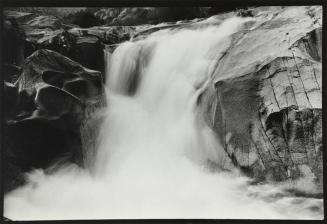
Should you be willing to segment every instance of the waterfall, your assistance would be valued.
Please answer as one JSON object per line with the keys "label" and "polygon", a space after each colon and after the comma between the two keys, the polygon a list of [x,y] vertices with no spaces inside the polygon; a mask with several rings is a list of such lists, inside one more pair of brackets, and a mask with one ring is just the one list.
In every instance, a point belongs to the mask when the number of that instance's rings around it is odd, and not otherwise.
{"label": "waterfall", "polygon": [[320,199],[292,197],[283,194],[283,185],[251,185],[248,178],[242,176],[230,165],[225,165],[228,159],[217,137],[207,125],[198,102],[199,96],[211,85],[217,57],[221,54],[226,39],[239,30],[247,19],[231,18],[218,25],[208,25],[194,29],[170,29],[158,31],[141,40],[121,44],[114,52],[105,54],[107,62],[106,92],[107,106],[101,113],[103,117],[95,154],[91,157],[92,164],[83,169],[71,164],[67,164],[53,174],[45,174],[43,170],[36,170],[28,174],[29,183],[5,196],[4,215],[15,220],[70,219],[128,219],[153,218],[256,219],[303,219],[322,218],[320,213],[310,208],[323,206]]}

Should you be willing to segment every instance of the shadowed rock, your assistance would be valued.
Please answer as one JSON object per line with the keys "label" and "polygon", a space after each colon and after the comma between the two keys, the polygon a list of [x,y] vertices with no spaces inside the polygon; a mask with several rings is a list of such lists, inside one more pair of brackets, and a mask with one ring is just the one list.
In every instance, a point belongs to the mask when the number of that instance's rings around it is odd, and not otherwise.
{"label": "shadowed rock", "polygon": [[[92,70],[85,68],[78,63],[68,58],[63,56],[56,52],[49,50],[42,49],[34,53],[34,54],[27,58],[23,66],[23,72],[19,80],[19,90],[25,89],[31,91],[39,84],[50,82],[49,84],[54,84],[55,80],[61,80],[59,79],[70,80],[76,77],[80,77],[90,82],[97,88],[99,87],[99,81],[101,84],[101,73],[97,71]],[[67,76],[63,77],[66,73]],[[44,76],[45,80],[42,80]]]}
{"label": "shadowed rock", "polygon": [[3,22],[3,42],[5,43],[3,46],[3,61],[4,63],[13,64],[20,66],[23,62],[24,58],[24,52],[25,34],[24,30],[18,25],[17,21],[13,18],[8,18],[10,19],[5,19]]}
{"label": "shadowed rock", "polygon": [[86,117],[86,110],[89,117],[89,109],[95,103],[102,99],[103,87],[101,73],[97,71],[87,69],[79,64],[60,54],[49,50],[39,50],[26,59],[16,86],[9,83],[5,84],[6,93],[5,98],[7,107],[5,113],[7,120],[4,130],[6,138],[6,151],[5,155],[6,159],[5,171],[9,176],[5,181],[6,191],[13,189],[24,182],[24,177],[21,172],[25,172],[35,168],[46,168],[53,163],[61,160],[65,161],[69,160],[83,166],[82,144],[80,128]]}
{"label": "shadowed rock", "polygon": [[8,82],[13,83],[18,79],[20,75],[22,70],[21,67],[11,64],[4,64],[3,67],[4,80]]}
{"label": "shadowed rock", "polygon": [[73,52],[73,59],[80,63],[84,66],[91,69],[97,69],[103,71],[104,62],[103,57],[103,47],[101,42],[99,38],[95,36],[88,36],[84,37],[81,37],[77,38]]}
{"label": "shadowed rock", "polygon": [[5,81],[4,84],[4,110],[5,118],[7,119],[15,115],[17,104],[18,106],[18,88],[14,85]]}

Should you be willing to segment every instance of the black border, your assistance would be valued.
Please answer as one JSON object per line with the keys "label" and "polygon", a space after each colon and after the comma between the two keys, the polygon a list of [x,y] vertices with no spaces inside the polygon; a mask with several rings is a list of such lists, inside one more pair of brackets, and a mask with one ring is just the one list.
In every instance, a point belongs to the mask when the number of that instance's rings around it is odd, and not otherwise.
{"label": "black border", "polygon": [[[0,0],[0,18],[3,18],[3,8],[8,7],[101,7],[127,7],[131,6],[136,7],[146,6],[150,7],[179,6],[200,6],[204,7],[209,6],[232,6],[236,7],[249,6],[292,6],[315,5],[319,5],[323,6],[322,59],[322,107],[323,119],[322,117],[323,133],[327,131],[326,123],[327,109],[326,111],[327,99],[325,87],[327,79],[326,66],[326,53],[327,49],[326,40],[327,30],[326,32],[327,12],[327,0]],[[146,219],[138,220],[134,219],[114,220],[62,220],[40,221],[3,221],[3,183],[2,179],[3,175],[3,156],[2,152],[3,146],[3,127],[4,117],[3,100],[4,94],[3,87],[4,85],[2,59],[2,53],[0,55],[0,79],[1,83],[0,92],[0,116],[1,120],[0,133],[0,175],[1,179],[0,190],[0,197],[2,204],[0,202],[1,222],[8,223],[133,223],[137,224],[142,223],[185,223],[189,224],[206,223],[237,223],[241,224],[264,223],[268,224],[277,223],[291,223],[295,224],[306,223],[325,223],[325,220],[268,220],[262,219],[258,220],[250,219]],[[326,212],[327,202],[326,197],[327,179],[326,175],[327,171],[327,153],[325,152],[327,144],[327,136],[323,136],[323,176],[324,180],[323,184],[324,194],[324,215],[326,220]],[[2,52],[3,41],[2,31],[3,29],[3,24],[1,21],[0,26],[1,41],[0,42],[0,52]]]}
{"label": "black border", "polygon": [[276,6],[283,5],[281,6],[302,5],[321,5],[326,4],[325,0],[68,0],[54,0],[56,1],[48,0],[2,0],[3,5],[13,7],[37,6],[44,7],[56,7],[60,6],[71,7],[83,6],[92,7],[97,7],[101,6],[106,7],[126,7],[131,6],[135,7],[140,6],[158,6],[156,7],[165,6],[230,6]]}

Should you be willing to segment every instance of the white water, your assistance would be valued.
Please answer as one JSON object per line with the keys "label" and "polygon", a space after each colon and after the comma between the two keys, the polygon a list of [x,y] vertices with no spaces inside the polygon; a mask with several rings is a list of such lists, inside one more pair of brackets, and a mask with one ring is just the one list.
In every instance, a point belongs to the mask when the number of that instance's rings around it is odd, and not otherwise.
{"label": "white water", "polygon": [[[198,96],[210,82],[210,75],[224,40],[241,28],[244,21],[238,18],[233,18],[218,26],[210,26],[202,29],[173,31],[167,30],[156,32],[145,39],[134,43],[128,42],[116,49],[109,62],[107,94],[108,106],[104,111],[99,112],[104,118],[99,138],[99,148],[91,166],[85,170],[69,164],[53,174],[47,175],[40,169],[29,174],[29,184],[6,195],[4,215],[14,220],[63,219],[186,218],[229,218],[238,219],[242,218],[279,219],[322,219],[322,214],[308,209],[313,206],[322,207],[322,200],[305,198],[275,197],[278,193],[282,193],[283,186],[262,185],[252,186],[248,184],[248,179],[239,175],[237,171],[225,172],[219,170],[211,170],[208,166],[208,160],[223,167],[226,157],[216,137],[204,122],[196,102]],[[133,79],[137,75],[139,79],[136,90],[128,91]]]}

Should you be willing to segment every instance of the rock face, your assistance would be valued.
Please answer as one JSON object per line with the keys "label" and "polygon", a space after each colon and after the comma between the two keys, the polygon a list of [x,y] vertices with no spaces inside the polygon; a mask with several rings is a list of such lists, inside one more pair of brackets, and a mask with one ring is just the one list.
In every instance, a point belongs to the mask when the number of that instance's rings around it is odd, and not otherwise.
{"label": "rock face", "polygon": [[169,22],[173,21],[184,20],[208,16],[210,7],[129,7],[127,8],[113,8],[101,9],[96,12],[95,15],[106,22],[106,24],[116,26],[134,26],[148,24],[156,24],[164,22]]}
{"label": "rock face", "polygon": [[49,28],[53,30],[54,30],[58,29],[62,27],[62,25],[61,21],[57,18],[53,16],[38,16],[26,22],[26,26],[28,26],[40,29]]}
{"label": "rock face", "polygon": [[101,42],[99,38],[95,36],[89,36],[85,37],[81,37],[77,38],[73,51],[73,55],[72,58],[78,62],[91,69],[97,69],[103,71],[104,61],[102,60],[104,56],[103,51],[103,47]]}
{"label": "rock face", "polygon": [[246,29],[233,35],[232,41],[226,45],[226,53],[220,57],[218,66],[215,75],[215,91],[211,91],[211,99],[207,109],[209,122],[225,144],[225,149],[238,167],[251,176],[258,178],[278,181],[303,177],[309,177],[322,188],[322,98],[321,85],[322,81],[321,50],[321,25],[322,7],[288,7],[280,9],[267,8],[259,13],[254,8],[253,12],[255,20],[244,25]]}
{"label": "rock face", "polygon": [[7,18],[9,19],[4,20],[3,40],[5,44],[3,46],[3,62],[6,63],[18,65],[22,64],[24,60],[24,53],[25,35],[24,30],[21,29],[15,19],[11,18]]}
{"label": "rock face", "polygon": [[116,44],[130,39],[135,32],[135,27],[127,26],[109,26],[85,28],[80,28],[75,25],[65,24],[58,18],[50,15],[46,16],[42,16],[31,13],[18,12],[12,11],[5,11],[4,15],[6,19],[5,24],[4,41],[7,43],[4,50],[5,54],[5,62],[18,65],[22,64],[25,58],[29,56],[39,49],[47,49],[55,51],[76,61],[88,68],[103,71],[104,67],[103,54],[104,44]]}
{"label": "rock face", "polygon": [[20,77],[15,85],[8,83],[5,84],[5,91],[6,101],[12,101],[5,104],[11,107],[6,108],[6,122],[4,130],[6,141],[6,166],[8,177],[5,182],[6,192],[17,185],[15,184],[24,183],[20,173],[31,169],[40,167],[45,168],[54,162],[62,160],[69,160],[82,165],[82,146],[80,129],[86,117],[86,109],[97,103],[101,99],[103,92],[101,73],[96,71],[87,69],[75,62],[53,51],[47,50],[38,50],[25,60]]}
{"label": "rock face", "polygon": [[131,37],[135,32],[135,30],[139,27],[131,26],[100,26],[102,27],[96,26],[98,27],[84,28],[73,28],[68,31],[76,36],[83,36],[83,33],[87,33],[89,35],[95,36],[99,38],[103,43],[108,44],[116,44],[125,41],[129,40]]}

